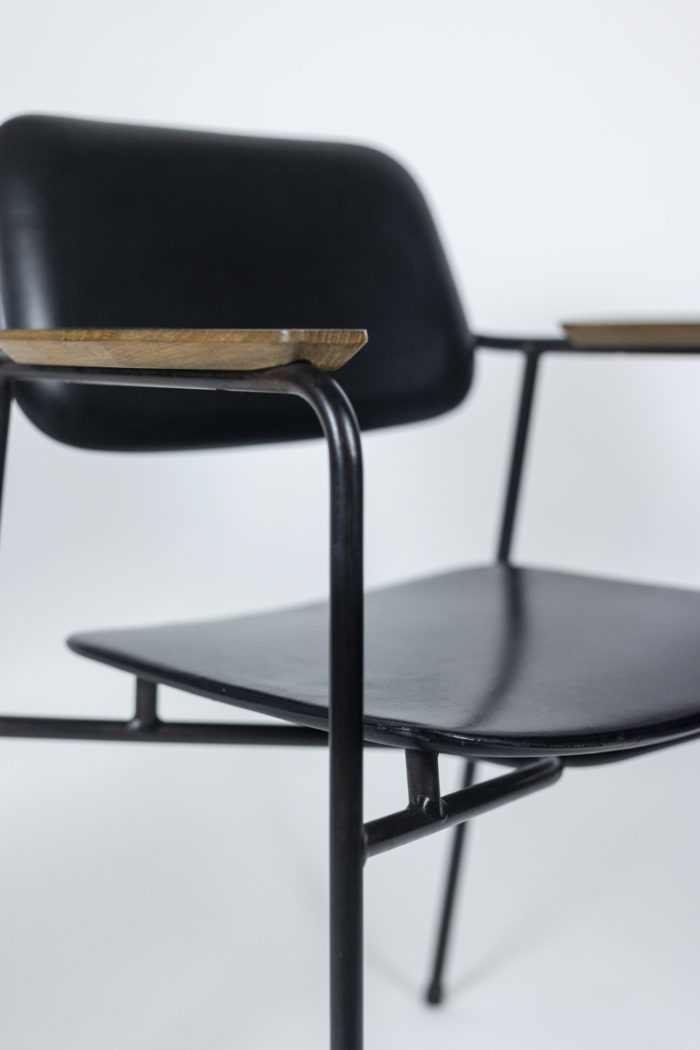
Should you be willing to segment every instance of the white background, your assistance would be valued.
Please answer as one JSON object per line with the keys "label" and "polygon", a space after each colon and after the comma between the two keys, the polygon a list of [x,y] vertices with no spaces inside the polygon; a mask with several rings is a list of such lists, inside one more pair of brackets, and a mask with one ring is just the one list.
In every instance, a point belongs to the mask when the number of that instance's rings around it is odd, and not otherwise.
{"label": "white background", "polygon": [[[700,14],[691,0],[469,0],[465,2],[213,2],[4,0],[0,117],[33,111],[237,131],[362,141],[389,150],[417,176],[432,206],[475,328],[486,331],[556,333],[560,318],[698,314]],[[320,752],[156,748],[7,741],[0,744],[0,1043],[9,1049],[310,1050],[326,1046],[326,756]],[[699,928],[696,747],[691,745],[619,766],[568,773],[558,788],[478,821],[450,972],[451,997],[441,1012],[420,1003],[446,842],[433,840],[372,862],[367,877],[367,1041],[369,1047],[665,1048],[697,1045]],[[200,455],[98,456],[53,445],[17,414],[12,423],[0,570],[4,710],[122,716],[130,707],[128,679],[67,654],[61,640],[73,629],[239,612],[320,596],[326,587],[326,468],[320,444]],[[524,562],[700,587],[700,361],[580,358],[547,360],[543,373],[516,555]],[[469,401],[445,419],[367,437],[367,578],[372,585],[491,556],[519,364],[513,355],[482,355]],[[368,756],[368,814],[404,804],[401,755]],[[168,697],[165,711],[184,717],[237,717],[206,702]],[[446,761],[445,782],[457,778],[457,765]]]}

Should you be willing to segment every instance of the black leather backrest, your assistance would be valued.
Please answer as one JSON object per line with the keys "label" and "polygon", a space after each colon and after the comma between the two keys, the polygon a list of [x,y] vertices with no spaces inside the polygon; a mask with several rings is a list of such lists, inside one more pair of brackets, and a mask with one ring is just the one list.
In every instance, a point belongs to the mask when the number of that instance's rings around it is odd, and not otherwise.
{"label": "black leather backrest", "polygon": [[[433,417],[460,402],[470,385],[472,365],[471,339],[433,223],[417,186],[399,165],[378,151],[352,145],[222,135],[40,116],[22,116],[0,127],[0,272],[5,326],[13,328],[108,327],[367,328],[371,341],[337,376],[351,397],[364,428]],[[81,447],[134,450],[209,447],[298,438],[318,432],[311,412],[296,399],[279,396],[85,387],[52,382],[22,383],[17,396],[28,416],[52,437]]]}

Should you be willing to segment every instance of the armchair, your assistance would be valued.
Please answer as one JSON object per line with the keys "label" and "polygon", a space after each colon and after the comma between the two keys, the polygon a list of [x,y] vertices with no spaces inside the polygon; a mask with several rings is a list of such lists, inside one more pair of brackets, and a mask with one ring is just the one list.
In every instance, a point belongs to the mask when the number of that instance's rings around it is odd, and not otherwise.
{"label": "armchair", "polygon": [[[243,618],[74,634],[72,650],[135,676],[135,710],[129,722],[2,715],[0,735],[128,741],[330,746],[331,1050],[362,1050],[362,867],[374,855],[451,826],[457,828],[428,999],[438,1003],[466,820],[557,782],[566,765],[621,760],[700,733],[700,593],[512,566],[510,553],[539,358],[543,353],[576,350],[567,340],[480,337],[469,330],[427,208],[409,175],[384,155],[361,147],[193,133],[50,117],[19,117],[0,128],[0,278],[7,331],[0,345],[11,356],[0,360],[0,462],[4,464],[9,414],[13,400],[47,434],[65,443],[97,451],[202,449],[325,436],[330,457],[330,602]],[[474,353],[479,349],[520,349],[525,356],[524,377],[496,563],[363,593],[361,430],[429,418],[460,404],[471,386]],[[406,754],[407,808],[366,823],[363,814],[363,747],[401,748]],[[161,684],[276,717],[281,725],[167,723],[158,716],[157,693]],[[202,330],[220,329],[230,348],[221,363],[153,354],[148,332],[155,327],[205,340]],[[349,353],[310,364],[313,331],[341,330]],[[443,796],[437,763],[441,753],[466,759],[462,789]],[[310,333],[297,358],[278,363],[274,353],[292,324]],[[474,785],[476,760],[512,767]],[[128,327],[133,353],[128,362],[113,356],[115,339]],[[343,364],[367,329],[370,344]],[[94,364],[77,354],[87,341],[94,349]],[[44,345],[23,357],[16,347],[23,342]],[[257,331],[254,348],[242,330]]]}

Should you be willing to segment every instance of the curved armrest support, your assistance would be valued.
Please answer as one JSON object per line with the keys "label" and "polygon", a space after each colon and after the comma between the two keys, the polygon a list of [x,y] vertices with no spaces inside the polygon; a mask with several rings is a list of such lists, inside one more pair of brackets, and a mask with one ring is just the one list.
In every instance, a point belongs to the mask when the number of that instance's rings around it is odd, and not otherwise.
{"label": "curved armrest support", "polygon": [[507,563],[510,557],[512,541],[539,362],[542,354],[548,352],[603,354],[620,353],[636,355],[665,354],[700,354],[700,323],[689,322],[647,323],[573,323],[563,325],[571,338],[498,336],[474,334],[475,347],[502,350],[516,350],[525,354],[525,359],[518,413],[513,442],[497,552],[498,562]]}
{"label": "curved armrest support", "polygon": [[547,351],[562,350],[568,351],[577,349],[568,340],[555,337],[501,336],[497,336],[482,334],[474,334],[476,348],[498,349],[505,350],[516,350],[526,353],[538,353]]}
{"label": "curved armrest support", "polygon": [[0,361],[0,390],[7,399],[13,382],[23,380],[56,380],[86,384],[284,393],[302,397],[314,411],[322,427],[329,448],[331,513],[330,606],[331,626],[331,682],[330,686],[331,744],[345,741],[344,754],[362,752],[363,676],[363,476],[360,428],[350,401],[331,374],[303,361],[258,371],[226,371],[135,369],[45,366],[18,364],[6,358]]}
{"label": "curved armrest support", "polygon": [[331,375],[303,361],[260,371],[223,372],[105,369],[19,365],[0,358],[0,409],[4,403],[8,411],[0,415],[0,444],[4,440],[13,380],[48,379],[85,383],[286,393],[302,397],[313,409],[322,426],[329,450],[330,476],[330,695],[329,699],[331,899],[343,905],[331,909],[331,992],[334,1044],[357,1024],[357,997],[362,988],[362,873],[364,858],[363,793],[363,483],[360,428],[348,397]]}

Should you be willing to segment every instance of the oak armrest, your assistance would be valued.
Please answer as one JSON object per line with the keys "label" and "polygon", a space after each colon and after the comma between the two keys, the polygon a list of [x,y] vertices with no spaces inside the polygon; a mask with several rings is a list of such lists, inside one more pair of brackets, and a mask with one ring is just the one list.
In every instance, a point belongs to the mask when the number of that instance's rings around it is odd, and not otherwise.
{"label": "oak armrest", "polygon": [[123,329],[97,330],[77,329],[21,330],[0,330],[0,349],[18,364],[78,368],[113,368],[156,370],[233,371],[254,371],[306,361],[325,371],[333,371],[345,364],[367,341],[367,331],[344,329],[326,330],[312,329],[255,330],[251,329]]}
{"label": "oak armrest", "polygon": [[643,321],[622,321],[609,321],[562,322],[562,327],[572,347],[576,349],[607,352],[662,353],[700,353],[700,322],[691,320]]}
{"label": "oak armrest", "polygon": [[476,346],[490,349],[519,350],[525,353],[540,353],[553,351],[583,353],[676,354],[700,354],[700,322],[688,321],[642,322],[609,322],[565,322],[561,323],[567,338],[545,337],[475,335]]}

